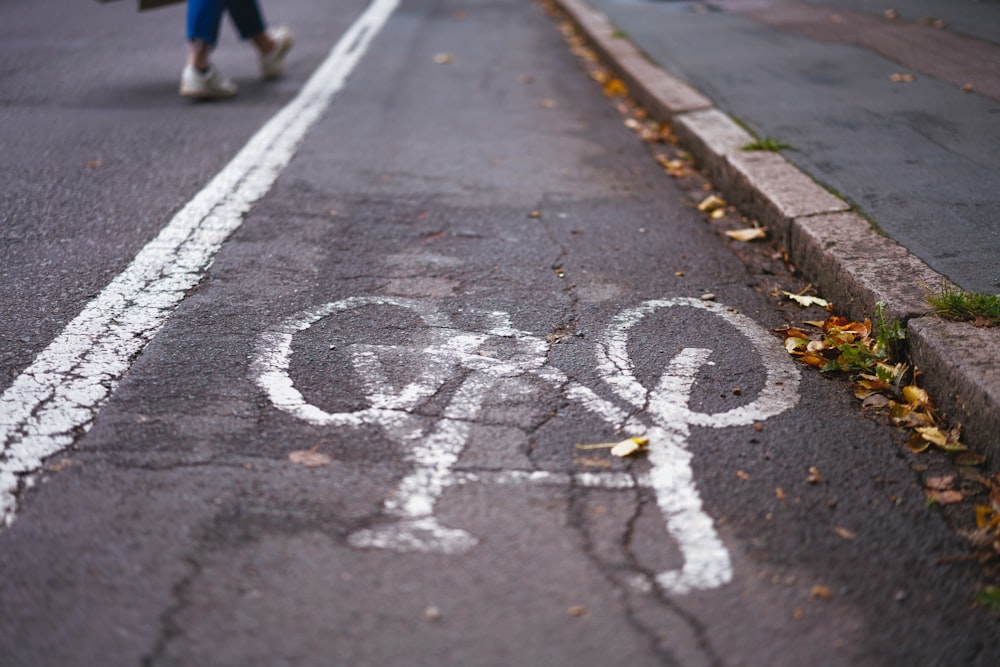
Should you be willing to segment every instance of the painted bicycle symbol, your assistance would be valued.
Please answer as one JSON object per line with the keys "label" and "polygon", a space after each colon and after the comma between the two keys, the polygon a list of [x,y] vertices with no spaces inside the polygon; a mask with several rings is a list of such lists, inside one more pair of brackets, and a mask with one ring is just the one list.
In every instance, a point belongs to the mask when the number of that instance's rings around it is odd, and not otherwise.
{"label": "painted bicycle symbol", "polygon": [[[565,389],[566,394],[614,428],[650,439],[650,472],[640,483],[652,488],[668,534],[677,542],[683,559],[682,568],[657,574],[656,583],[665,591],[678,594],[721,586],[733,578],[730,556],[704,509],[694,479],[688,442],[692,426],[723,428],[766,420],[796,405],[799,371],[756,321],[722,306],[688,298],[649,301],[617,314],[597,344],[597,367],[604,382],[623,407],[547,365],[550,344],[545,339],[514,327],[507,312],[481,312],[488,324],[479,333],[460,330],[429,301],[388,297],[352,297],[297,314],[262,334],[254,367],[255,379],[276,407],[310,424],[339,427],[377,426],[406,453],[411,469],[383,505],[384,523],[351,534],[348,541],[355,547],[459,554],[476,546],[476,538],[464,530],[441,525],[434,513],[435,504],[447,487],[476,478],[453,470],[467,443],[470,429],[492,390],[504,378],[532,377]],[[389,306],[412,311],[428,329],[420,348],[402,350],[418,363],[415,380],[394,388],[383,365],[400,347],[357,343],[349,345],[349,358],[363,385],[367,407],[351,412],[331,413],[307,402],[289,375],[293,338],[325,318],[368,306]],[[754,401],[719,414],[694,413],[688,405],[699,368],[710,361],[711,349],[685,348],[668,363],[651,390],[638,380],[628,352],[629,332],[648,315],[663,308],[697,308],[720,317],[752,343],[761,358],[767,378]],[[461,379],[442,415],[430,425],[413,411],[455,377]],[[627,488],[633,481],[615,473],[589,473],[573,480],[605,488]],[[520,478],[543,483],[570,482],[569,477],[538,471],[521,473]]]}

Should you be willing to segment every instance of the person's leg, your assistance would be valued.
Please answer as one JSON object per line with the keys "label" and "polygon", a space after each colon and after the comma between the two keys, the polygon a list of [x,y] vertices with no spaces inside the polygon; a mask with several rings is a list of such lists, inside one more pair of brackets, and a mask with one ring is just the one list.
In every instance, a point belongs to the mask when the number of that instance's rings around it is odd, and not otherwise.
{"label": "person's leg", "polygon": [[252,41],[261,49],[258,39],[267,34],[264,19],[256,0],[226,0],[225,5],[236,28],[241,38]]}
{"label": "person's leg", "polygon": [[261,55],[261,74],[266,80],[279,76],[283,67],[283,58],[293,44],[292,32],[284,26],[268,30],[257,0],[228,0],[227,9],[241,37],[252,42]]}
{"label": "person's leg", "polygon": [[227,0],[188,0],[187,27],[188,49],[187,65],[182,73],[180,91],[181,95],[198,99],[231,97],[237,93],[237,86],[231,81],[223,77],[209,65],[209,54],[217,43],[223,13],[226,7]]}
{"label": "person's leg", "polygon": [[187,39],[200,39],[213,45],[217,44],[222,17],[229,0],[188,0],[187,7]]}

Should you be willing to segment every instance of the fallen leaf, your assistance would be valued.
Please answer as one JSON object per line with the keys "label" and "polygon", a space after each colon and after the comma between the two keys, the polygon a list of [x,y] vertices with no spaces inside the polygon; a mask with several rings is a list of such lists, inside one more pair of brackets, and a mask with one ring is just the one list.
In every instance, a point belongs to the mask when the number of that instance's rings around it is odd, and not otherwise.
{"label": "fallen leaf", "polygon": [[535,211],[531,211],[528,215],[529,218],[540,218],[541,216],[541,212],[536,210]]}
{"label": "fallen leaf", "polygon": [[742,470],[738,470],[735,472],[735,476],[740,479],[746,481],[750,479],[750,475],[744,471]]}
{"label": "fallen leaf", "polygon": [[817,306],[824,308],[830,308],[832,304],[828,301],[819,297],[810,296],[801,294],[797,294],[782,290],[780,294],[804,307]]}
{"label": "fallen leaf", "polygon": [[832,599],[832,593],[831,589],[823,585],[818,584],[813,586],[810,592],[810,597],[816,599],[828,600]]}
{"label": "fallen leaf", "polygon": [[628,90],[624,83],[620,79],[614,78],[610,78],[604,85],[604,93],[611,97],[624,97],[628,95]]}
{"label": "fallen leaf", "polygon": [[723,208],[728,204],[722,198],[714,194],[711,194],[702,200],[698,205],[698,210],[704,212],[710,212],[717,209]]}
{"label": "fallen leaf", "polygon": [[874,394],[867,397],[863,400],[862,405],[865,408],[878,410],[887,407],[889,403],[889,399],[881,394]]}
{"label": "fallen leaf", "polygon": [[51,472],[61,472],[73,465],[77,465],[77,462],[69,458],[63,458],[58,461],[50,463],[45,466],[45,470]]}
{"label": "fallen leaf", "polygon": [[437,64],[447,64],[453,62],[454,58],[454,55],[449,53],[439,53],[434,56],[433,61]]}
{"label": "fallen leaf", "polygon": [[856,533],[842,526],[838,526],[833,529],[840,537],[846,540],[852,540],[856,539],[857,535]]}
{"label": "fallen leaf", "polygon": [[553,99],[547,98],[540,101],[539,104],[540,108],[553,109],[557,107],[557,102]]}
{"label": "fallen leaf", "polygon": [[758,228],[754,227],[755,228],[746,228],[742,229],[725,231],[725,235],[739,241],[748,242],[753,240],[766,238],[766,228],[762,227]]}
{"label": "fallen leaf", "polygon": [[332,460],[328,455],[318,452],[318,445],[308,450],[299,450],[291,452],[288,457],[291,462],[308,467],[319,467],[329,465]]}
{"label": "fallen leaf", "polygon": [[626,457],[643,451],[648,447],[649,438],[633,437],[616,444],[610,451],[611,455],[618,457]]}
{"label": "fallen leaf", "polygon": [[788,497],[784,490],[780,487],[775,487],[775,497],[779,500],[784,500]]}
{"label": "fallen leaf", "polygon": [[904,400],[909,404],[917,408],[929,406],[930,398],[927,391],[914,385],[908,385],[902,388],[901,394]]}
{"label": "fallen leaf", "polygon": [[907,442],[907,448],[914,453],[921,453],[927,450],[930,446],[930,442],[921,437],[919,433],[912,433]]}
{"label": "fallen leaf", "polygon": [[890,75],[890,80],[894,82],[898,82],[907,83],[915,81],[915,76],[911,74],[895,73]]}
{"label": "fallen leaf", "polygon": [[926,488],[941,491],[951,489],[955,480],[955,475],[944,475],[942,476],[930,477],[926,479],[924,484]]}
{"label": "fallen leaf", "polygon": [[440,620],[442,616],[440,609],[434,606],[427,606],[424,611],[424,617],[429,621],[435,622]]}
{"label": "fallen leaf", "polygon": [[824,478],[820,474],[818,470],[815,466],[811,466],[808,470],[809,474],[807,478],[806,477],[806,482],[814,485],[824,481]]}
{"label": "fallen leaf", "polygon": [[610,468],[612,464],[608,459],[596,457],[580,457],[575,458],[575,462],[579,465],[587,467],[604,468]]}
{"label": "fallen leaf", "polygon": [[970,83],[966,83],[960,88],[961,92],[966,93],[970,93],[974,91],[975,89],[974,84]]}
{"label": "fallen leaf", "polygon": [[103,163],[101,160],[90,160],[86,162],[86,167],[91,169],[101,167]]}
{"label": "fallen leaf", "polygon": [[954,504],[962,501],[964,497],[962,493],[958,491],[952,490],[939,491],[928,489],[924,491],[927,499],[941,505]]}
{"label": "fallen leaf", "polygon": [[573,605],[568,608],[567,612],[569,616],[578,618],[587,615],[587,608],[582,605]]}
{"label": "fallen leaf", "polygon": [[805,615],[804,609],[798,608],[793,611],[792,616],[793,620],[801,620]]}
{"label": "fallen leaf", "polygon": [[632,437],[616,443],[577,444],[576,448],[581,450],[610,449],[611,454],[618,457],[625,457],[643,451],[647,448],[649,440],[644,437]]}

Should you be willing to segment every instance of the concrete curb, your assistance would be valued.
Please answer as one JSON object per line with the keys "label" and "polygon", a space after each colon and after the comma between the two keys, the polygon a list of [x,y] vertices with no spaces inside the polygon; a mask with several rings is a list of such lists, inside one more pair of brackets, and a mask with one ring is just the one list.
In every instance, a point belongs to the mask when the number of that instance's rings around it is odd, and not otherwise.
{"label": "concrete curb", "polygon": [[935,398],[939,408],[951,421],[964,424],[965,440],[997,466],[1000,452],[1000,329],[979,329],[963,323],[948,323],[932,317],[925,296],[928,290],[949,282],[896,242],[878,233],[867,220],[851,211],[851,207],[777,153],[741,151],[753,138],[702,94],[650,62],[630,41],[621,37],[609,20],[582,0],[555,0],[614,74],[628,86],[631,94],[657,121],[670,122],[680,142],[732,204],[768,228],[773,239],[784,247],[795,264],[843,314],[855,319],[874,316],[876,302],[885,302],[887,315],[906,323],[911,358],[923,372],[924,385]]}

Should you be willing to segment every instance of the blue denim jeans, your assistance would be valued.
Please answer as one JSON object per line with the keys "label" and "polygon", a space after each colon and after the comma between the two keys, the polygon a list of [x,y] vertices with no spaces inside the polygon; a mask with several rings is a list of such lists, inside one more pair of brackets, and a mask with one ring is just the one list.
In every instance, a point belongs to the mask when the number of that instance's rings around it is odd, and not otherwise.
{"label": "blue denim jeans", "polygon": [[187,40],[201,40],[213,47],[217,44],[223,13],[228,12],[241,38],[248,39],[262,33],[265,28],[263,17],[256,0],[188,0],[187,15]]}

